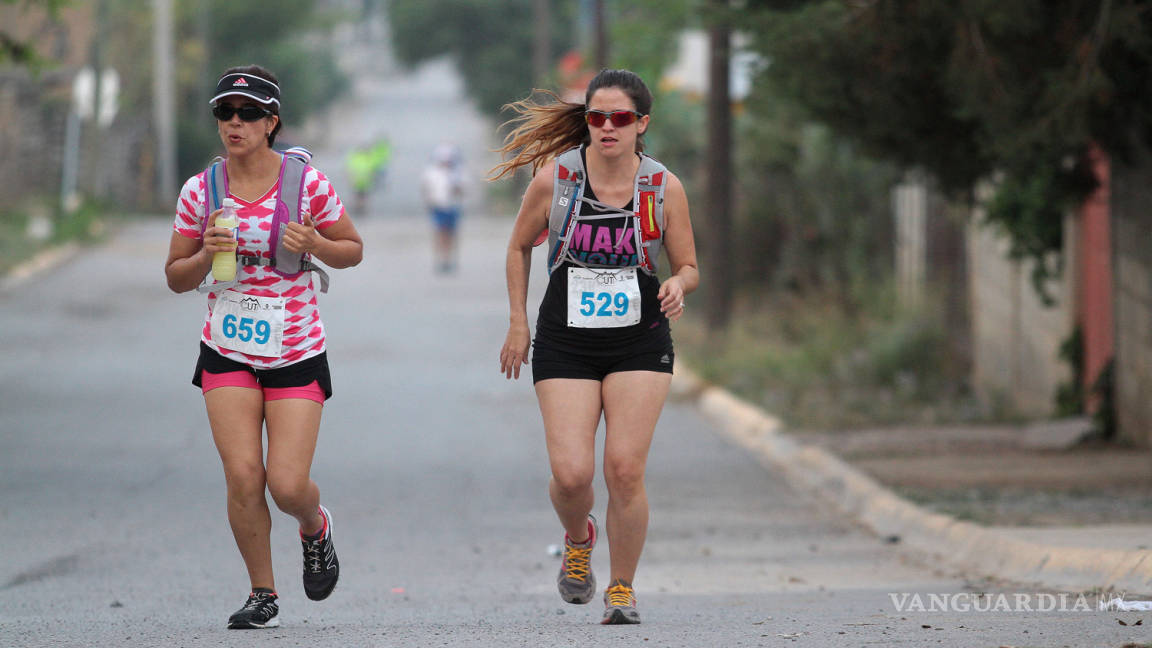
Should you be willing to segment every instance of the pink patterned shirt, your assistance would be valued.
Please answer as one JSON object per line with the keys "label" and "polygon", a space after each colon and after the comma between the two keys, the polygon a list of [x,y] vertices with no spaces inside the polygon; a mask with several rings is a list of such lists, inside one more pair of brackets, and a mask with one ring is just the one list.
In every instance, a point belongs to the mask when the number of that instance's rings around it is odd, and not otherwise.
{"label": "pink patterned shirt", "polygon": [[[219,347],[212,341],[210,321],[217,294],[208,292],[208,307],[201,338],[204,343],[225,357],[258,368],[275,368],[290,365],[325,351],[324,326],[320,319],[311,272],[301,273],[293,279],[285,278],[264,266],[241,266],[237,270],[240,281],[233,289],[248,295],[284,298],[286,312],[284,333],[280,357],[255,356]],[[238,232],[238,249],[240,253],[271,258],[273,254],[269,249],[269,235],[279,187],[275,186],[254,202],[247,202],[234,195],[237,204]],[[305,170],[300,214],[309,213],[317,229],[322,230],[336,223],[344,214],[343,205],[327,178],[318,169],[308,166]],[[187,180],[181,191],[173,230],[181,235],[194,239],[202,239],[202,224],[208,216],[205,171]]]}

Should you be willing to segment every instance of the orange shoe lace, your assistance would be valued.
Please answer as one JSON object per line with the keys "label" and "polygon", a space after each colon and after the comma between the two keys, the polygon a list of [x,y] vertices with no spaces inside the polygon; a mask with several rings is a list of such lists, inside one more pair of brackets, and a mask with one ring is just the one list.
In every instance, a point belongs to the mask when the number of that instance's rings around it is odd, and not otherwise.
{"label": "orange shoe lace", "polygon": [[590,570],[590,559],[592,551],[592,547],[581,548],[567,545],[565,555],[565,577],[574,580],[581,581],[585,581]]}
{"label": "orange shoe lace", "polygon": [[621,580],[617,580],[615,584],[609,587],[606,591],[607,604],[610,606],[634,606],[635,598],[633,588],[625,583]]}

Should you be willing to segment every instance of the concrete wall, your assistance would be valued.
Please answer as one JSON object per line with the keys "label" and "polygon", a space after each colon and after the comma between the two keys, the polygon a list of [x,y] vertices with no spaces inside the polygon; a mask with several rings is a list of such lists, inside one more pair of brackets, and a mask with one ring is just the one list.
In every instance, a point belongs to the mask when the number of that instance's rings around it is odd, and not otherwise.
{"label": "concrete wall", "polygon": [[896,224],[895,256],[898,297],[902,306],[909,309],[916,309],[923,306],[926,286],[927,228],[929,190],[926,181],[911,175],[893,189],[893,202]]}
{"label": "concrete wall", "polygon": [[1114,163],[1112,169],[1112,212],[1114,267],[1115,333],[1115,404],[1119,437],[1143,445],[1152,445],[1152,161],[1146,158],[1134,167]]}
{"label": "concrete wall", "polygon": [[[1044,306],[1032,285],[1031,262],[1008,259],[1009,242],[993,228],[984,224],[984,214],[978,209],[971,218],[966,237],[968,259],[973,387],[985,405],[1007,413],[1033,417],[1046,417],[1054,414],[1055,394],[1059,385],[1070,380],[1070,368],[1058,358],[1059,347],[1068,338],[1073,326],[1072,271],[1065,271],[1063,279],[1052,284],[1049,293],[1057,300],[1054,306]],[[1065,240],[1073,240],[1072,222],[1068,219]]]}
{"label": "concrete wall", "polygon": [[967,258],[965,251],[965,235],[968,216],[966,208],[948,201],[922,173],[910,172],[892,191],[892,202],[895,221],[895,248],[894,252],[898,300],[902,307],[913,311],[923,308],[938,309],[939,321],[943,326],[953,357],[967,359],[971,356],[970,340]]}

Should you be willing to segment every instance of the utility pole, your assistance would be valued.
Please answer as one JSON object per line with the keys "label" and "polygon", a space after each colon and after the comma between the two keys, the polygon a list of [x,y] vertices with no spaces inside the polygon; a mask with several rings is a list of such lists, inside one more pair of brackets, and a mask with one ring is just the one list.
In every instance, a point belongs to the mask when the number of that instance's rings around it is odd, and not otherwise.
{"label": "utility pole", "polygon": [[94,75],[94,82],[92,87],[93,123],[94,127],[89,129],[90,146],[87,158],[91,161],[88,167],[91,171],[89,176],[91,184],[89,187],[93,195],[103,199],[106,188],[106,165],[102,163],[104,143],[103,129],[98,124],[103,103],[101,97],[105,82],[104,44],[107,34],[107,0],[97,0],[95,11],[95,31],[90,50],[91,65]]}
{"label": "utility pole", "polygon": [[551,18],[551,0],[534,0],[534,38],[533,61],[533,83],[538,86],[542,86],[549,74],[552,59]]}
{"label": "utility pole", "polygon": [[[195,35],[203,44],[209,53],[213,52],[213,21],[216,17],[213,11],[213,4],[211,0],[198,0],[197,7],[196,31]],[[212,87],[208,84],[217,79],[216,75],[222,71],[213,68],[212,56],[204,56],[201,61],[199,78],[208,82],[197,84],[196,108],[206,107],[212,96]]]}
{"label": "utility pole", "polygon": [[730,81],[731,38],[727,12],[729,0],[710,0],[717,16],[709,29],[709,84],[707,112],[709,126],[706,159],[707,231],[708,288],[705,292],[707,321],[714,330],[722,331],[727,327],[731,315],[734,287],[730,261],[732,257],[732,153]]}
{"label": "utility pole", "polygon": [[158,204],[166,204],[176,197],[176,158],[174,88],[172,0],[153,0],[154,19],[153,34],[153,96],[154,120],[157,133],[157,171],[156,184]]}
{"label": "utility pole", "polygon": [[609,45],[605,26],[603,0],[592,0],[593,20],[593,28],[595,44],[594,60],[597,70],[605,69],[608,65],[609,55]]}

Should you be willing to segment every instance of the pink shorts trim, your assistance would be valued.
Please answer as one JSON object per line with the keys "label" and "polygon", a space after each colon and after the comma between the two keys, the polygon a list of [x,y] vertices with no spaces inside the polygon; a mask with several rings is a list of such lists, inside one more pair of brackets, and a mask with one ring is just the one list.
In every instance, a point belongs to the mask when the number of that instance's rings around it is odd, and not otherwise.
{"label": "pink shorts trim", "polygon": [[264,388],[265,398],[265,402],[292,398],[312,400],[323,405],[325,401],[325,395],[315,379],[309,385],[297,387],[281,388]]}
{"label": "pink shorts trim", "polygon": [[207,371],[201,371],[202,393],[221,387],[238,387],[262,390],[265,402],[286,399],[298,398],[311,400],[323,404],[326,396],[316,380],[305,386],[276,388],[262,387],[253,374],[246,371],[238,371],[215,374]]}

